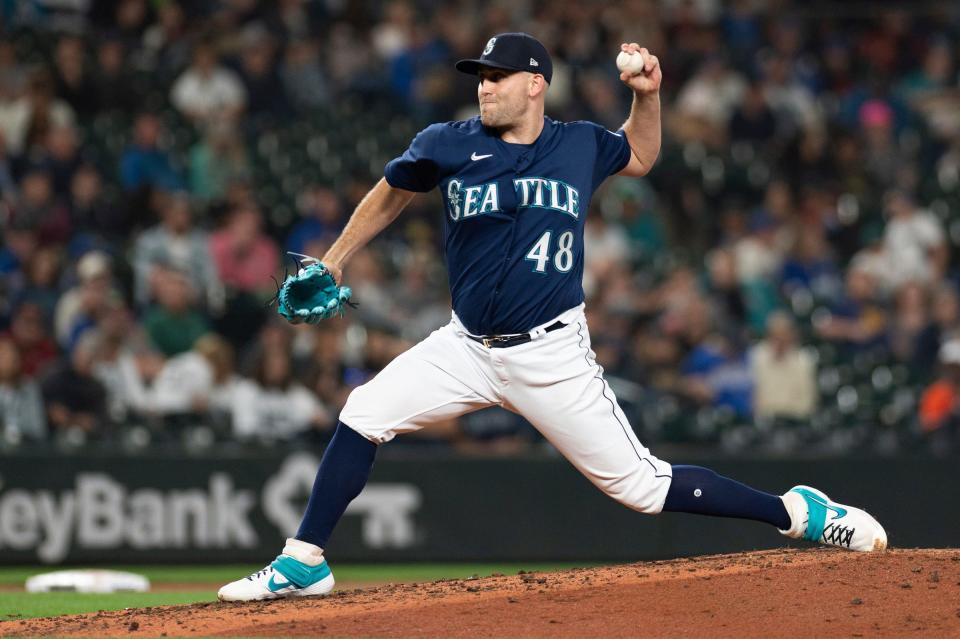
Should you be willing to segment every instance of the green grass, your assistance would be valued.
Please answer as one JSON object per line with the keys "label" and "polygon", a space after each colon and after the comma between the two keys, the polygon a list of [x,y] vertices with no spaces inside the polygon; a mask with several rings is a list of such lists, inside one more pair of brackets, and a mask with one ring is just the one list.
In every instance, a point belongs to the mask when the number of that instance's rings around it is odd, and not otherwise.
{"label": "green grass", "polygon": [[68,614],[76,614],[101,610],[115,610],[130,607],[141,607],[193,603],[201,601],[210,601],[212,593],[208,591],[184,591],[182,592],[158,592],[103,594],[87,594],[60,592],[50,593],[4,592],[0,595],[0,620],[20,619]]}
{"label": "green grass", "polygon": [[[0,591],[0,620],[19,619],[150,606],[182,604],[215,600],[215,587],[207,590],[202,588],[228,582],[251,573],[263,566],[241,565],[214,565],[210,566],[119,566],[118,569],[144,575],[154,584],[170,583],[185,584],[184,590],[141,593],[87,594],[65,592],[36,594],[6,590]],[[587,564],[510,563],[506,564],[452,564],[339,564],[334,566],[337,582],[348,588],[376,582],[416,582],[490,575],[494,573],[516,574],[518,570],[537,571],[557,571]],[[22,587],[28,576],[57,569],[46,567],[0,567],[0,585]]]}

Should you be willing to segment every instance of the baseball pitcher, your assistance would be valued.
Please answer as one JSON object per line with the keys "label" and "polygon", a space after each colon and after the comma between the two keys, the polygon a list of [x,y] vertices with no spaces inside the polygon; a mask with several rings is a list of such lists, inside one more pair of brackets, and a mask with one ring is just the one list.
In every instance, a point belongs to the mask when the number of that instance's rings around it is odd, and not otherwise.
{"label": "baseball pitcher", "polygon": [[221,588],[217,596],[225,602],[322,595],[331,591],[335,582],[323,552],[339,518],[365,485],[378,447],[399,435],[493,405],[521,414],[600,490],[627,507],[643,513],[684,512],[764,521],[788,536],[859,551],[884,550],[887,540],[883,527],[864,510],[837,503],[815,488],[797,485],[781,496],[763,493],[701,467],[674,465],[656,457],[639,441],[596,362],[585,317],[582,285],[584,224],[592,195],[609,175],[640,177],[652,170],[661,142],[659,89],[663,75],[657,57],[635,43],[620,45],[620,79],[634,93],[629,117],[618,132],[589,122],[558,122],[544,116],[544,99],[552,78],[552,60],[541,42],[524,33],[504,33],[489,39],[479,58],[457,62],[457,70],[478,76],[479,118],[431,125],[419,133],[402,155],[387,164],[384,176],[357,207],[342,234],[323,258],[287,279],[279,295],[279,311],[291,322],[313,322],[339,314],[351,291],[339,284],[349,258],[394,220],[417,193],[439,188],[444,204],[444,237],[453,309],[451,321],[399,357],[350,395],[322,461],[300,529],[266,568]]}

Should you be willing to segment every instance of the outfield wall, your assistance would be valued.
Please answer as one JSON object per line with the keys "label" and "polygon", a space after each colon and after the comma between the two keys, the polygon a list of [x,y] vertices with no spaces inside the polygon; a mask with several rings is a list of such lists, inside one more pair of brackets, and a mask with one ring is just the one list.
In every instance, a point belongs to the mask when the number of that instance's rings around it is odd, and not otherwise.
{"label": "outfield wall", "polygon": [[[317,453],[219,456],[0,456],[0,563],[104,563],[264,561],[277,553],[284,537],[295,531],[318,464]],[[785,540],[763,524],[672,514],[653,517],[631,512],[603,495],[561,459],[546,457],[496,460],[428,457],[378,460],[366,491],[353,503],[331,541],[328,554],[332,559],[380,561],[445,560],[633,560],[662,558],[782,546]],[[838,499],[864,505],[886,525],[892,546],[960,546],[960,471],[955,460],[920,459],[722,460],[700,462],[761,488],[778,492],[796,483],[811,483]]]}

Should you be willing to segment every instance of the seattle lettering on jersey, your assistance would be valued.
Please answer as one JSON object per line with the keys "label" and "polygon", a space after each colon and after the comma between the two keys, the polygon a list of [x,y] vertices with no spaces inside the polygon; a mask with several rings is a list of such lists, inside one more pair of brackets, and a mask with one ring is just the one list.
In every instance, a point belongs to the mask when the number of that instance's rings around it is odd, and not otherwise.
{"label": "seattle lettering on jersey", "polygon": [[[538,177],[523,177],[512,181],[517,197],[517,208],[540,208],[562,212],[570,215],[575,218],[579,218],[579,191],[565,182]],[[448,212],[451,220],[457,221],[481,214],[500,211],[498,186],[496,182],[466,187],[461,179],[451,179],[447,186],[446,195]]]}
{"label": "seattle lettering on jersey", "polygon": [[573,187],[561,181],[537,177],[524,177],[513,180],[514,187],[518,198],[518,208],[530,207],[543,208],[564,212],[578,219],[579,214],[579,192]]}
{"label": "seattle lettering on jersey", "polygon": [[464,188],[462,179],[454,179],[449,182],[447,189],[448,212],[452,221],[456,221],[481,214],[500,211],[498,187],[496,183],[490,183]]}

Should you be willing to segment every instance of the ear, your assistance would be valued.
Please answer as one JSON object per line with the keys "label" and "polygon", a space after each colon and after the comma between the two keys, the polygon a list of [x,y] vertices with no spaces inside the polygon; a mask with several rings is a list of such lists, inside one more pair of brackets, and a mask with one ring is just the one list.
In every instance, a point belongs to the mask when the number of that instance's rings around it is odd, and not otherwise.
{"label": "ear", "polygon": [[546,90],[547,85],[544,76],[537,74],[531,74],[528,89],[528,96],[532,98],[539,96]]}

